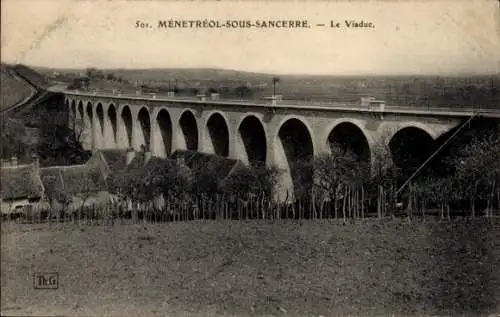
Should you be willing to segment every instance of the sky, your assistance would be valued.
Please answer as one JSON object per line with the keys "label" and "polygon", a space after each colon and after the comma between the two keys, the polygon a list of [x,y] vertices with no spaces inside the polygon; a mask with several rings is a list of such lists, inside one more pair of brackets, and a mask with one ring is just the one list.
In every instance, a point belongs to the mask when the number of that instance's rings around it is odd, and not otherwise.
{"label": "sky", "polygon": [[[189,67],[220,68],[269,73],[286,74],[359,75],[411,74],[416,75],[443,74],[488,74],[500,72],[500,10],[498,1],[407,1],[403,2],[381,1],[298,2],[292,1],[230,1],[155,1],[95,0],[91,1],[55,0],[2,0],[1,13],[1,61],[6,62],[58,68],[185,68]],[[207,20],[307,20],[311,27],[300,29],[207,29],[157,29],[158,21],[170,19]],[[351,29],[346,28],[334,29],[328,27],[331,20],[345,25],[344,20],[371,21],[375,28]],[[136,28],[136,21],[149,23],[153,28]]]}

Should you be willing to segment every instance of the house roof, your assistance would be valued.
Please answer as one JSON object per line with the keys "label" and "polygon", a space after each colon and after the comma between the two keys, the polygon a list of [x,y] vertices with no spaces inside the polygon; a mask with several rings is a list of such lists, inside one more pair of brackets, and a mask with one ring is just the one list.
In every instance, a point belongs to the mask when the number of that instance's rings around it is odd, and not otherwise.
{"label": "house roof", "polygon": [[122,169],[122,171],[129,171],[141,169],[144,167],[144,152],[136,152],[135,156],[134,157],[131,162]]}
{"label": "house roof", "polygon": [[1,184],[0,191],[0,196],[3,199],[37,198],[43,195],[44,188],[36,168],[32,163],[27,165],[21,165],[9,167],[4,167],[0,168],[0,180]]}
{"label": "house roof", "polygon": [[127,151],[124,149],[113,149],[109,150],[100,150],[99,152],[106,163],[111,172],[114,173],[121,170],[125,169],[126,165],[126,161]]}
{"label": "house roof", "polygon": [[86,165],[73,165],[69,166],[57,166],[41,168],[40,172],[42,181],[48,193],[58,190],[71,194],[80,193],[96,192],[106,189],[106,185],[102,175],[97,169],[93,169]]}
{"label": "house roof", "polygon": [[169,158],[152,157],[148,160],[147,164],[144,164],[144,153],[140,152],[135,154],[135,156],[131,163],[122,171],[129,172],[139,173],[142,175],[146,175],[153,172],[160,173],[163,171],[167,171],[175,165],[176,161]]}

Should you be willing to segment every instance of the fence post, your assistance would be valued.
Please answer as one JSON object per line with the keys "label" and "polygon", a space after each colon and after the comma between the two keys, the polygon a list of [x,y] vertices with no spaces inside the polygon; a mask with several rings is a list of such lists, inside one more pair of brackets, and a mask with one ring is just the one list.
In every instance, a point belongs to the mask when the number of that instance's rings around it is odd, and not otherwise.
{"label": "fence post", "polygon": [[214,209],[214,221],[217,221],[219,218],[219,194],[217,193],[215,194]]}
{"label": "fence post", "polygon": [[362,185],[361,188],[361,218],[364,218],[364,185]]}
{"label": "fence post", "polygon": [[241,221],[243,217],[243,212],[242,208],[244,207],[241,201],[240,195],[238,193],[237,195],[238,197],[236,199],[236,205],[238,217],[238,220]]}
{"label": "fence post", "polygon": [[[275,208],[274,208],[276,213],[275,218],[279,220],[281,220],[281,207],[280,209],[281,203],[279,193],[277,193],[276,197],[276,201],[277,203]],[[273,210],[273,205],[274,203],[271,198],[268,197],[267,199],[268,203],[266,204],[266,208],[270,208],[271,209],[270,211],[272,214]]]}
{"label": "fence post", "polygon": [[379,220],[381,216],[380,205],[380,186],[381,185],[377,184],[376,191],[376,196],[375,201],[376,207],[377,217]]}
{"label": "fence post", "polygon": [[342,208],[343,220],[345,223],[346,213],[345,207],[346,203],[347,188],[344,188],[344,190],[342,202]]}

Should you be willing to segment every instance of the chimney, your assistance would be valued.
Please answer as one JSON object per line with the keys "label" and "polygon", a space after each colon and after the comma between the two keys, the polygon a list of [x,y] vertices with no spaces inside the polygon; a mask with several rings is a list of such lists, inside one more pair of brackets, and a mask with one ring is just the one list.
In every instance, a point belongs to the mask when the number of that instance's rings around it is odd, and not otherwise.
{"label": "chimney", "polygon": [[126,164],[127,166],[131,163],[134,158],[136,153],[135,152],[133,149],[134,148],[128,148],[126,154]]}
{"label": "chimney", "polygon": [[37,154],[33,154],[32,157],[32,163],[35,169],[38,170],[39,170],[40,167],[39,158]]}
{"label": "chimney", "polygon": [[181,154],[176,157],[176,165],[181,168],[182,168],[186,167],[185,160],[184,156]]}
{"label": "chimney", "polygon": [[144,151],[144,165],[146,165],[148,163],[152,156],[152,152],[148,150]]}
{"label": "chimney", "polygon": [[2,169],[4,167],[9,167],[10,165],[9,160],[5,159],[1,159],[1,165]]}
{"label": "chimney", "polygon": [[18,158],[16,156],[12,156],[10,159],[10,166],[12,166],[13,167],[18,165]]}
{"label": "chimney", "polygon": [[192,178],[193,174],[192,175],[192,170],[188,167],[185,161],[185,156],[179,153],[180,155],[177,156],[175,160],[178,171],[177,170],[178,175],[185,177]]}

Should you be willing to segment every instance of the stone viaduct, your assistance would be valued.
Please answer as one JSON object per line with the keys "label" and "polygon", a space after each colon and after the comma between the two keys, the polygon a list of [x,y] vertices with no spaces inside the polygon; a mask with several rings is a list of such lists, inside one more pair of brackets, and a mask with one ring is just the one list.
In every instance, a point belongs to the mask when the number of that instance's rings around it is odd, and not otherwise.
{"label": "stone viaduct", "polygon": [[[384,107],[383,103],[375,100],[361,102],[357,104],[289,104],[272,100],[266,103],[259,103],[205,99],[166,97],[146,95],[123,95],[74,92],[65,91],[65,105],[69,112],[70,123],[80,123],[85,149],[119,149],[132,148],[139,151],[144,144],[151,152],[153,156],[166,157],[176,149],[187,149],[239,159],[248,165],[258,161],[284,170],[282,182],[283,190],[293,189],[291,167],[298,159],[307,159],[330,151],[331,144],[337,142],[350,149],[364,159],[373,162],[376,149],[390,148],[390,144],[396,142],[411,144],[405,149],[421,155],[423,145],[437,139],[445,133],[458,126],[473,115],[472,111]],[[498,119],[500,113],[488,114]],[[392,153],[393,160],[399,154]]]}

